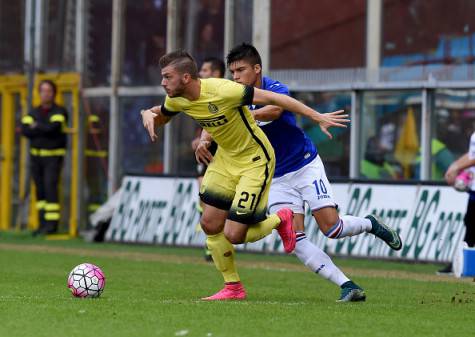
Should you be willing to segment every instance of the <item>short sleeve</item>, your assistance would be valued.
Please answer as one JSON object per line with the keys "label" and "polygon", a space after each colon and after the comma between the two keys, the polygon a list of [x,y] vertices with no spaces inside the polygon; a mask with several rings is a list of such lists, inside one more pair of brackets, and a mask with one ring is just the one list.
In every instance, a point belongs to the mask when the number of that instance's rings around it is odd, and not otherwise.
{"label": "short sleeve", "polygon": [[254,88],[251,86],[243,85],[229,80],[225,80],[227,81],[220,87],[220,94],[224,99],[228,100],[231,105],[236,106],[246,106],[252,104],[254,93]]}
{"label": "short sleeve", "polygon": [[471,136],[470,140],[469,151],[468,150],[469,159],[475,159],[475,134],[474,132]]}
{"label": "short sleeve", "polygon": [[290,94],[290,92],[287,86],[277,81],[273,83],[266,89],[268,90],[279,94],[283,94],[289,96]]}
{"label": "short sleeve", "polygon": [[166,116],[171,117],[175,116],[183,110],[178,102],[175,100],[166,96],[165,100],[161,107],[161,113]]}

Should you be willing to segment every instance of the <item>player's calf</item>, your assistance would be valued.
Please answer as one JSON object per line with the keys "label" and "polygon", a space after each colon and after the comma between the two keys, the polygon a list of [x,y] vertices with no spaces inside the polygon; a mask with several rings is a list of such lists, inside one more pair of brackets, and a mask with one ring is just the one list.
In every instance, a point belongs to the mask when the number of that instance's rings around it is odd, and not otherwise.
{"label": "player's calf", "polygon": [[346,237],[350,237],[356,235],[367,232],[370,232],[372,228],[372,224],[370,220],[366,218],[357,217],[348,215],[344,215],[337,218],[335,222],[324,222],[321,226],[319,222],[319,226],[324,235],[330,238],[334,239],[338,239]]}
{"label": "player's calf", "polygon": [[339,220],[332,226],[328,229],[323,231],[323,234],[329,238],[333,239],[337,239],[340,238],[343,231],[344,225],[342,220],[341,219],[337,219]]}

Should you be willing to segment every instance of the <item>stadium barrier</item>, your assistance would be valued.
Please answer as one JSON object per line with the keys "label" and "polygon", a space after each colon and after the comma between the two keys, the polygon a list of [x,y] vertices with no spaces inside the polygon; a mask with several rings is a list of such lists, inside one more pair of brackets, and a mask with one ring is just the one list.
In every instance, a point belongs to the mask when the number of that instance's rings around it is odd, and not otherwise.
{"label": "stadium barrier", "polygon": [[[329,253],[335,255],[372,258],[399,259],[413,261],[423,261],[446,262],[451,261],[455,250],[464,235],[463,219],[467,201],[467,194],[458,192],[451,187],[435,185],[381,184],[348,182],[332,184],[333,192],[341,213],[363,216],[372,213],[377,214],[389,224],[400,232],[404,245],[400,252],[394,252],[381,241],[369,234],[365,234],[338,240],[327,239],[320,231],[307,209],[306,230],[308,238]],[[198,185],[194,178],[148,177],[126,176],[123,180],[119,205],[115,210],[106,237],[107,241],[202,247],[205,240],[205,234],[199,230],[199,214],[196,207],[198,203]],[[273,234],[255,243],[237,246],[237,249],[275,253],[284,252],[281,242],[274,230]]]}

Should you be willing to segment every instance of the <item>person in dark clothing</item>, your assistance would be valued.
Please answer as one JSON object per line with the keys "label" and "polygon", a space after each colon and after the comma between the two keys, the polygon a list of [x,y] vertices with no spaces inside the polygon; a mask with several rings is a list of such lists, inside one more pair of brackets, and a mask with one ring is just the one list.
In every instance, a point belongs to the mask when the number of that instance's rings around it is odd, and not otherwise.
{"label": "person in dark clothing", "polygon": [[42,80],[38,87],[41,102],[39,106],[31,110],[28,114],[23,116],[21,121],[22,127],[22,134],[30,140],[30,154],[31,172],[36,188],[36,206],[39,212],[39,220],[40,225],[38,229],[34,234],[51,234],[57,232],[60,215],[60,207],[58,191],[58,184],[61,170],[66,150],[67,138],[65,132],[65,127],[67,124],[67,112],[65,108],[55,104],[55,98],[57,90],[55,83],[49,80]]}

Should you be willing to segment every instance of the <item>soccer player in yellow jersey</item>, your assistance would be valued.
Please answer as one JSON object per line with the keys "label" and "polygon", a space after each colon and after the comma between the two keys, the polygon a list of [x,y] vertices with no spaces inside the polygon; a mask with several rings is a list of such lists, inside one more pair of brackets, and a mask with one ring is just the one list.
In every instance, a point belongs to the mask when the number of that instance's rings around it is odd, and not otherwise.
{"label": "soccer player in yellow jersey", "polygon": [[157,139],[155,128],[165,124],[175,115],[181,112],[187,114],[199,123],[212,137],[218,145],[218,149],[206,172],[200,191],[200,197],[205,205],[200,223],[207,236],[207,244],[217,268],[222,274],[225,282],[225,287],[214,295],[203,299],[211,300],[246,299],[246,293],[235,267],[233,244],[254,242],[270,234],[273,229],[277,230],[283,242],[285,251],[291,253],[295,247],[295,233],[292,228],[293,212],[289,209],[282,209],[276,214],[266,215],[266,207],[271,180],[274,173],[275,161],[274,151],[263,131],[257,126],[247,106],[251,104],[266,105],[275,105],[307,117],[319,125],[326,134],[331,126],[344,127],[349,120],[342,110],[325,114],[321,114],[290,97],[233,82],[225,79],[199,79],[197,66],[193,58],[185,51],[176,51],[164,55],[159,62],[163,79],[162,84],[167,94],[163,104],[142,111],[143,123],[153,142]]}

